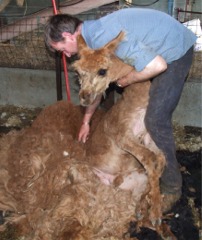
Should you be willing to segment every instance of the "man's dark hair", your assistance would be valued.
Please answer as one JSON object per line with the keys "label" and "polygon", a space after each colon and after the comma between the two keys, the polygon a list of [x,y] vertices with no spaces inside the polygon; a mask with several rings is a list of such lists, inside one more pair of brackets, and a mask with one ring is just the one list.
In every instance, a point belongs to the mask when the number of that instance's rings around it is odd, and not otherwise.
{"label": "man's dark hair", "polygon": [[44,31],[44,37],[45,43],[48,48],[53,51],[52,47],[51,46],[51,42],[58,42],[63,40],[62,33],[64,32],[68,32],[72,34],[76,31],[78,27],[82,22],[81,20],[77,18],[67,14],[59,14],[50,17],[47,22]]}

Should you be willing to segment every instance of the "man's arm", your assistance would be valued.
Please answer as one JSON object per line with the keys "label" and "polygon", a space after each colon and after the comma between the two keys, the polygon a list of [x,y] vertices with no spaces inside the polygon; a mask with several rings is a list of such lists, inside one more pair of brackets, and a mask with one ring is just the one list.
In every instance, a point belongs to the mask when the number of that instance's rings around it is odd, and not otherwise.
{"label": "man's arm", "polygon": [[128,74],[124,77],[118,80],[117,83],[119,85],[122,87],[124,87],[136,82],[140,82],[143,81],[148,80],[158,75],[163,72],[167,69],[167,64],[165,60],[160,56],[159,55],[155,57],[142,71],[138,72],[135,69]]}
{"label": "man's arm", "polygon": [[91,105],[87,107],[86,108],[85,113],[83,119],[82,125],[79,132],[78,139],[78,140],[83,142],[84,144],[88,138],[88,137],[90,130],[90,121],[96,109],[97,108],[101,101],[102,95],[98,95],[92,105]]}

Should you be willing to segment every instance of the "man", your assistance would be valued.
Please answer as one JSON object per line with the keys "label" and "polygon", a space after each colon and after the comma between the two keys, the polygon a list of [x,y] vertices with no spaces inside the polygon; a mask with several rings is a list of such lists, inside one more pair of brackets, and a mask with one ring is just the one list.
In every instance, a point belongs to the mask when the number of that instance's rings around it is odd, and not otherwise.
{"label": "man", "polygon": [[[191,66],[193,51],[193,46],[196,40],[196,36],[189,30],[173,18],[165,13],[150,9],[130,8],[116,11],[108,15],[97,20],[81,21],[75,17],[63,14],[54,16],[49,19],[45,29],[45,42],[50,49],[63,52],[68,58],[77,53],[77,36],[81,33],[89,47],[95,49],[103,46],[117,36],[120,31],[124,31],[126,34],[125,40],[121,42],[116,52],[117,56],[130,65],[134,66],[134,70],[123,78],[117,81],[117,85],[124,87],[132,83],[139,82],[151,79],[150,98],[146,115],[145,120],[146,127],[152,138],[158,147],[164,152],[167,163],[161,179],[161,190],[164,194],[171,205],[179,199],[181,194],[182,180],[175,152],[175,146],[172,128],[172,114],[178,104],[185,80]],[[88,137],[90,129],[90,120],[101,100],[100,95],[91,106],[87,107],[83,118],[83,122],[78,137],[79,141],[85,142]]]}

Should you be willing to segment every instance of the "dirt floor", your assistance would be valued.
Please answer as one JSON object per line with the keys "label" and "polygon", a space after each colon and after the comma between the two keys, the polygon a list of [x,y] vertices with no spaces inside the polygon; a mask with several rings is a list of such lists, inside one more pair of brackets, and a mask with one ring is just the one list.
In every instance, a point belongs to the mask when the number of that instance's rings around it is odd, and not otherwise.
{"label": "dirt floor", "polygon": [[[180,164],[183,178],[183,191],[181,199],[176,204],[170,212],[165,216],[164,221],[169,224],[173,233],[174,233],[178,240],[202,240],[201,223],[201,157],[202,141],[201,128],[196,128],[187,126],[182,128],[178,126],[174,123],[174,132],[176,141],[177,153],[177,158]],[[42,109],[30,109],[11,106],[0,106],[0,137],[5,134],[14,129],[19,130],[30,125]],[[143,229],[138,233],[133,231],[135,223],[131,223],[130,234],[131,232],[131,239],[148,240],[162,240],[154,231],[147,229]],[[13,227],[8,226],[7,230],[1,233],[0,234],[0,240],[26,240],[23,238],[16,238],[17,233]],[[4,213],[0,212],[0,224],[3,224]]]}

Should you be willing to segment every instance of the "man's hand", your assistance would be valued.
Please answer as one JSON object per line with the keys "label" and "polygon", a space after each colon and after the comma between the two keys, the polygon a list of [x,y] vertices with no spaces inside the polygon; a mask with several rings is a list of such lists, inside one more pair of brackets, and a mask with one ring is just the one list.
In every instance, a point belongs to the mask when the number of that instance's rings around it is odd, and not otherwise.
{"label": "man's hand", "polygon": [[102,94],[101,94],[99,95],[98,95],[92,105],[90,105],[87,107],[86,108],[85,113],[84,115],[82,124],[78,135],[78,140],[83,142],[84,144],[88,139],[88,138],[90,130],[90,122],[91,118],[93,115],[96,109],[100,103],[101,102]]}
{"label": "man's hand", "polygon": [[84,143],[88,140],[89,133],[90,131],[90,127],[89,123],[85,122],[83,123],[82,124],[79,132],[78,139],[78,140]]}

